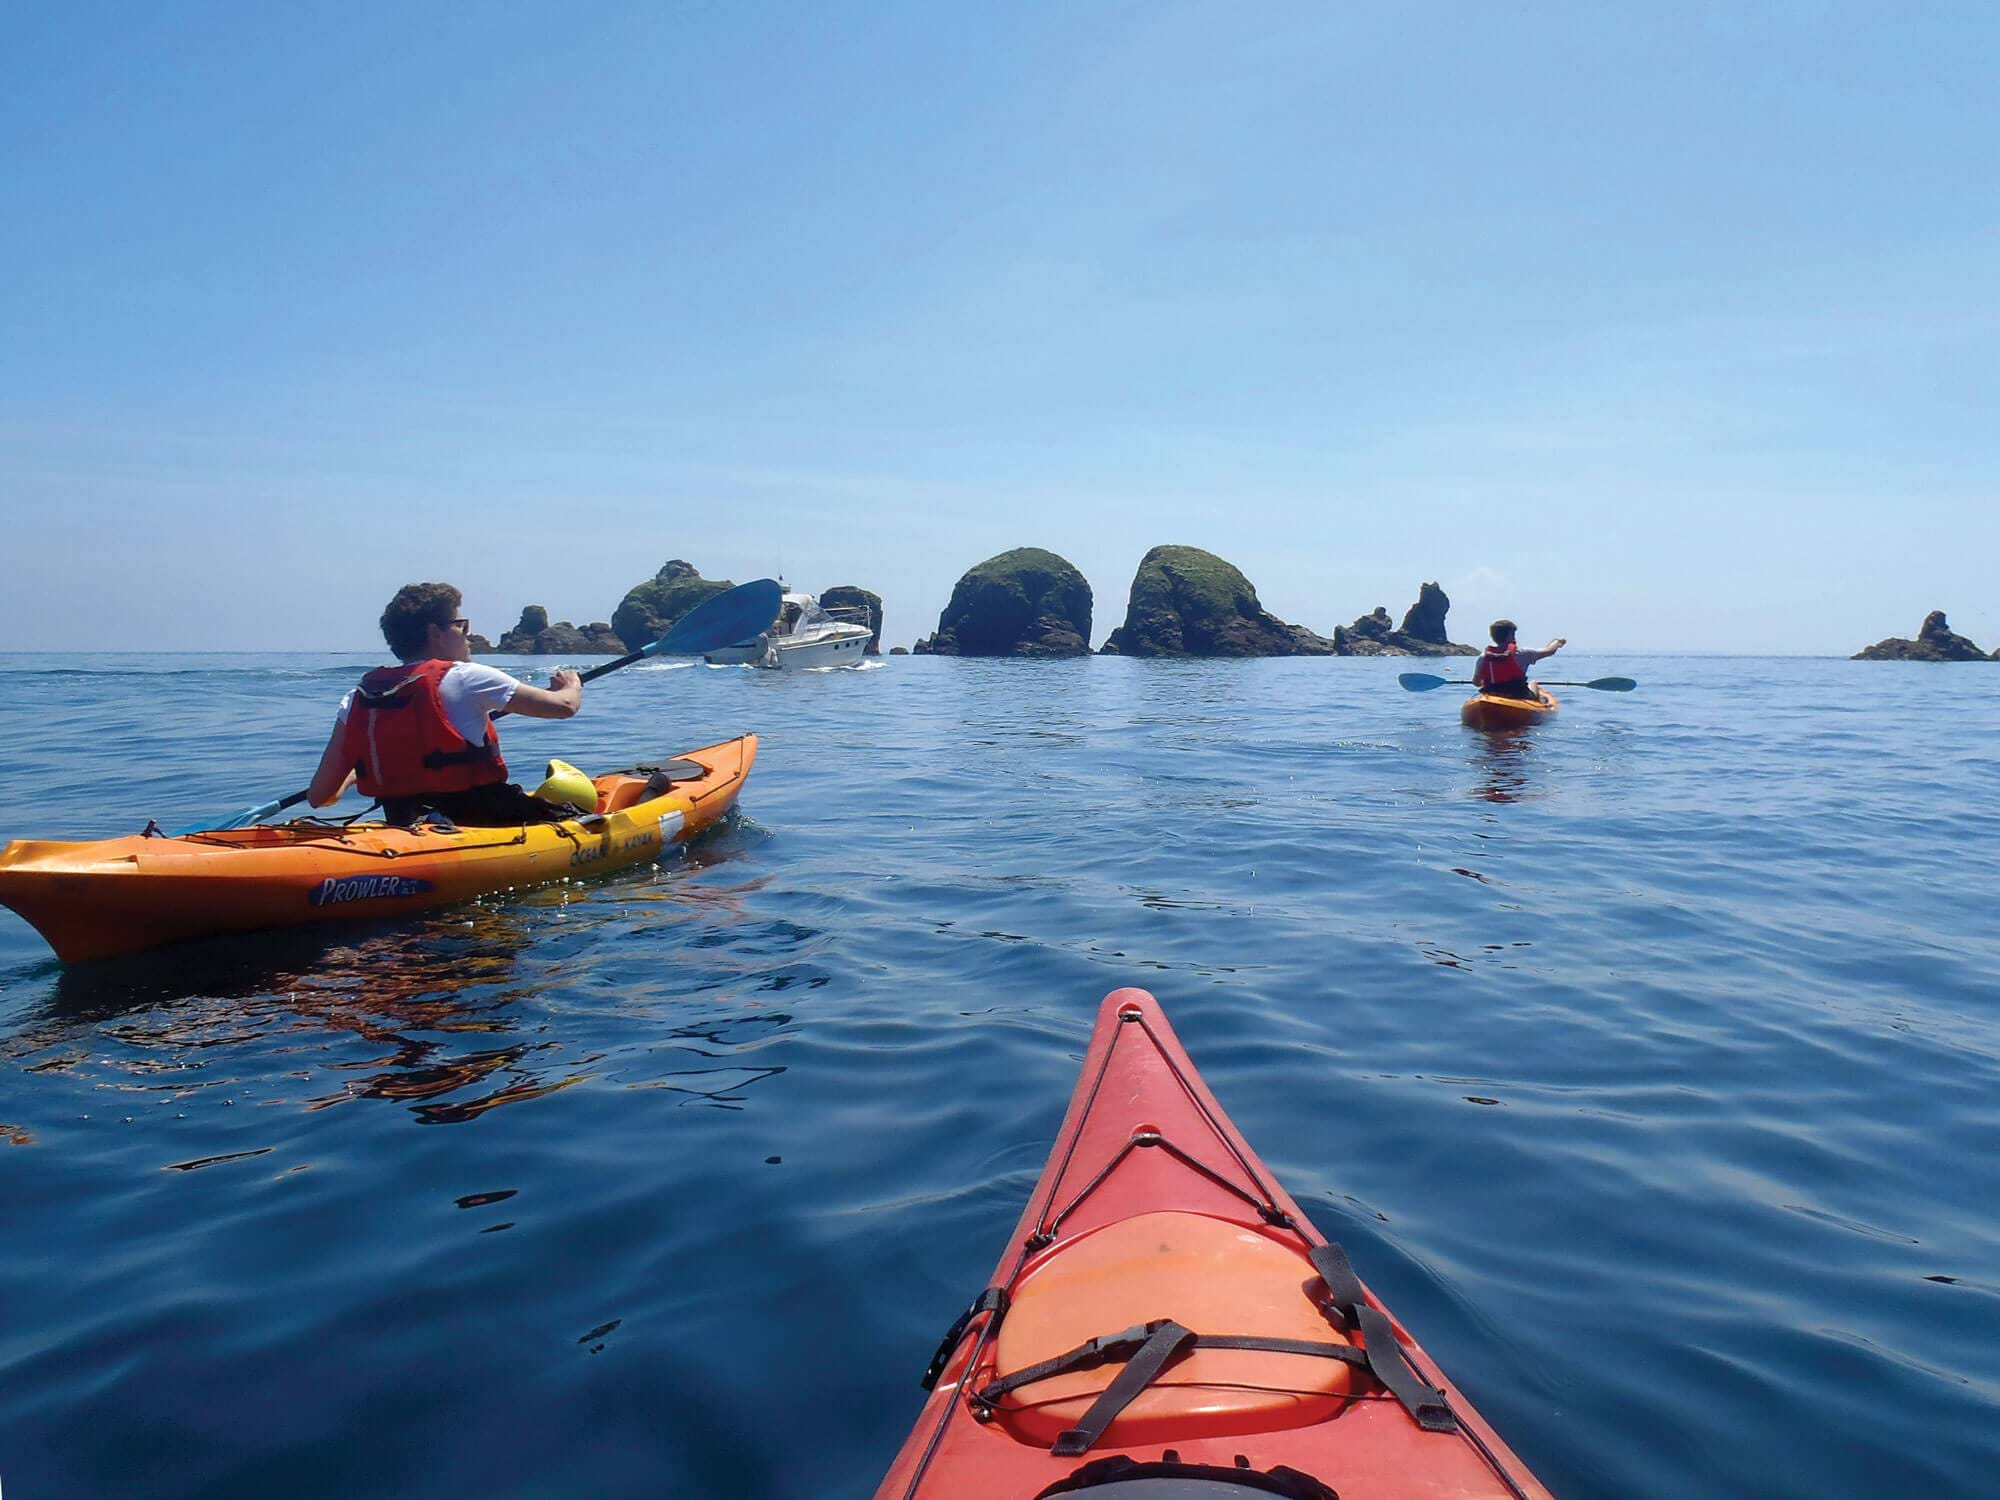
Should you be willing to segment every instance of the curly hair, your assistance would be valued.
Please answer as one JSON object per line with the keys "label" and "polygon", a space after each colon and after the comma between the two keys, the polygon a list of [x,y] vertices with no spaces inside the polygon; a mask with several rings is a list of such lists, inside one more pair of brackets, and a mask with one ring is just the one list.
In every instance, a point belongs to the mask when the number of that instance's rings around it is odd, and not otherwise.
{"label": "curly hair", "polygon": [[457,588],[442,582],[408,583],[399,590],[383,611],[379,623],[388,646],[400,661],[411,661],[422,653],[426,645],[428,628],[430,624],[448,625],[457,618],[462,604],[462,594]]}
{"label": "curly hair", "polygon": [[1518,628],[1512,620],[1502,618],[1493,622],[1489,631],[1492,641],[1497,645],[1504,645],[1516,637]]}

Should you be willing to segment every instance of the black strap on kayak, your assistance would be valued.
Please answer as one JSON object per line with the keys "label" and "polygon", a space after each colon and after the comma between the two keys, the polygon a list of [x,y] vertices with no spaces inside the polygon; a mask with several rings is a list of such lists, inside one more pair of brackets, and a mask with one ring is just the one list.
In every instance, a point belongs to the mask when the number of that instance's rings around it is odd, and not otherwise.
{"label": "black strap on kayak", "polygon": [[1168,1318],[1145,1326],[1145,1338],[1130,1354],[1122,1370],[1092,1404],[1075,1427],[1061,1433],[1049,1449],[1054,1457],[1074,1457],[1087,1453],[1118,1414],[1148,1386],[1171,1360],[1194,1342],[1194,1332]]}
{"label": "black strap on kayak", "polygon": [[1342,1246],[1332,1242],[1312,1248],[1309,1257],[1331,1294],[1335,1308],[1347,1319],[1349,1328],[1358,1329],[1365,1342],[1366,1362],[1371,1374],[1427,1432],[1458,1432],[1459,1424],[1444,1393],[1419,1377],[1409,1364],[1386,1317],[1369,1302]]}
{"label": "black strap on kayak", "polygon": [[621,776],[642,777],[662,789],[678,781],[701,779],[711,774],[709,768],[699,762],[678,758],[659,763],[645,763],[632,766],[611,774]]}
{"label": "black strap on kayak", "polygon": [[1368,1352],[1347,1344],[1250,1335],[1197,1334],[1171,1319],[1160,1319],[1092,1339],[1070,1350],[988,1383],[969,1396],[976,1409],[990,1413],[1012,1391],[1056,1376],[1094,1369],[1113,1362],[1125,1366],[1074,1427],[1061,1434],[1049,1451],[1055,1456],[1074,1457],[1089,1451],[1116,1417],[1174,1361],[1197,1350],[1226,1350],[1285,1354],[1329,1359],[1372,1370]]}
{"label": "black strap on kayak", "polygon": [[[1067,1351],[992,1381],[971,1396],[976,1405],[990,1409],[1012,1391],[1056,1376],[1098,1368],[1107,1363],[1133,1361],[1150,1340],[1164,1329],[1181,1327],[1169,1319],[1159,1319],[1089,1340]],[[1196,1334],[1184,1329],[1188,1351],[1217,1349],[1290,1354],[1327,1358],[1364,1368],[1370,1364],[1366,1351],[1348,1344],[1248,1335]]]}
{"label": "black strap on kayak", "polygon": [[1037,1493],[1035,1500],[1078,1494],[1104,1486],[1137,1484],[1142,1481],[1178,1481],[1181,1494],[1271,1496],[1284,1500],[1341,1500],[1337,1492],[1320,1480],[1282,1464],[1267,1470],[1252,1469],[1247,1458],[1239,1455],[1234,1466],[1182,1462],[1173,1450],[1167,1450],[1159,1461],[1139,1461],[1127,1455],[1113,1455],[1088,1462]]}
{"label": "black strap on kayak", "polygon": [[[1099,1397],[1076,1428],[1064,1433],[1050,1452],[1062,1457],[1084,1454],[1116,1416],[1175,1358],[1198,1349],[1277,1353],[1330,1359],[1365,1369],[1405,1409],[1424,1431],[1454,1433],[1461,1427],[1444,1394],[1417,1375],[1406,1358],[1386,1316],[1368,1302],[1341,1246],[1329,1244],[1313,1248],[1310,1259],[1331,1292],[1335,1310],[1365,1339],[1365,1346],[1251,1335],[1196,1334],[1170,1319],[1155,1320],[1090,1340],[1060,1354],[991,1381],[970,1396],[976,1407],[991,1412],[1011,1392],[1050,1378],[1122,1362],[1126,1368]],[[962,1322],[968,1322],[980,1307],[977,1302]]]}
{"label": "black strap on kayak", "polygon": [[921,1381],[922,1388],[926,1391],[933,1389],[972,1321],[981,1314],[992,1313],[994,1326],[1003,1318],[1008,1302],[1007,1292],[1004,1287],[994,1286],[984,1290],[953,1323],[936,1350]]}

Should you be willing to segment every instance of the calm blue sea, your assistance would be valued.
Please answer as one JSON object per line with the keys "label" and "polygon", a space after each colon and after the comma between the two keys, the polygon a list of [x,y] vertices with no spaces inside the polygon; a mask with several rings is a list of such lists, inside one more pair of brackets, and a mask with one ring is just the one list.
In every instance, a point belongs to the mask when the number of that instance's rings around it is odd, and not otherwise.
{"label": "calm blue sea", "polygon": [[[65,972],[26,925],[0,911],[0,1482],[9,1496],[867,1496],[919,1410],[918,1374],[943,1328],[982,1284],[1048,1150],[1100,996],[1129,983],[1157,993],[1217,1094],[1291,1191],[1560,1497],[1993,1495],[2000,1460],[2000,667],[1566,656],[1561,676],[1635,675],[1637,694],[1568,693],[1559,721],[1512,741],[1461,730],[1453,692],[1401,693],[1393,661],[1011,663],[898,658],[861,673],[794,675],[647,665],[594,684],[576,721],[506,725],[517,771],[557,754],[599,770],[755,729],[763,751],[732,824],[655,868],[380,925],[203,944]],[[231,810],[302,785],[360,657],[0,657],[0,836],[106,836]]]}

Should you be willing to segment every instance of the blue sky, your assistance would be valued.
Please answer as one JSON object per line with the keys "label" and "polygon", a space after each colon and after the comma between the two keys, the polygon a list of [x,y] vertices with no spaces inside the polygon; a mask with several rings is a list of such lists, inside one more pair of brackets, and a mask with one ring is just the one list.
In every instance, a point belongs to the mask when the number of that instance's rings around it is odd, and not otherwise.
{"label": "blue sky", "polygon": [[1984,645],[2000,645],[2000,127],[1991,92],[2000,7],[1812,4],[788,4],[11,6],[0,12],[0,560],[8,649],[373,649],[380,603],[407,578],[454,579],[490,635],[531,601],[583,622],[676,555],[711,575],[866,585],[886,595],[892,644],[928,631],[962,569],[1009,545],[1045,545],[1076,561],[1097,590],[1097,638],[1118,622],[1138,557],[1163,540],[1207,546],[1240,565],[1279,614],[1323,631],[1441,578],[1463,641],[1496,611],[1589,650],[1851,651],[1941,608]]}

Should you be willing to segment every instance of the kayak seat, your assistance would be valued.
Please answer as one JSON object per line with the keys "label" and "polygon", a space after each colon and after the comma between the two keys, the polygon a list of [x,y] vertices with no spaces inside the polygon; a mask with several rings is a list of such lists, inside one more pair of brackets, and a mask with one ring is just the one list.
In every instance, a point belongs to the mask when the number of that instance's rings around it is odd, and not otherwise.
{"label": "kayak seat", "polygon": [[[1128,1218],[1060,1244],[1015,1285],[995,1343],[993,1375],[998,1380],[1060,1355],[1087,1339],[1155,1320],[1170,1319],[1198,1335],[1244,1336],[1341,1344],[1350,1342],[1322,1316],[1310,1293],[1320,1278],[1306,1255],[1252,1228],[1196,1212],[1160,1211]],[[1329,1419],[1342,1411],[1357,1376],[1354,1366],[1331,1359],[1276,1351],[1198,1347],[1167,1367],[1110,1421],[1100,1446],[1113,1447],[1300,1427]],[[1124,1366],[1111,1363],[1050,1376],[1015,1388],[1000,1403],[994,1421],[1018,1441],[1046,1447],[1075,1425]]]}

